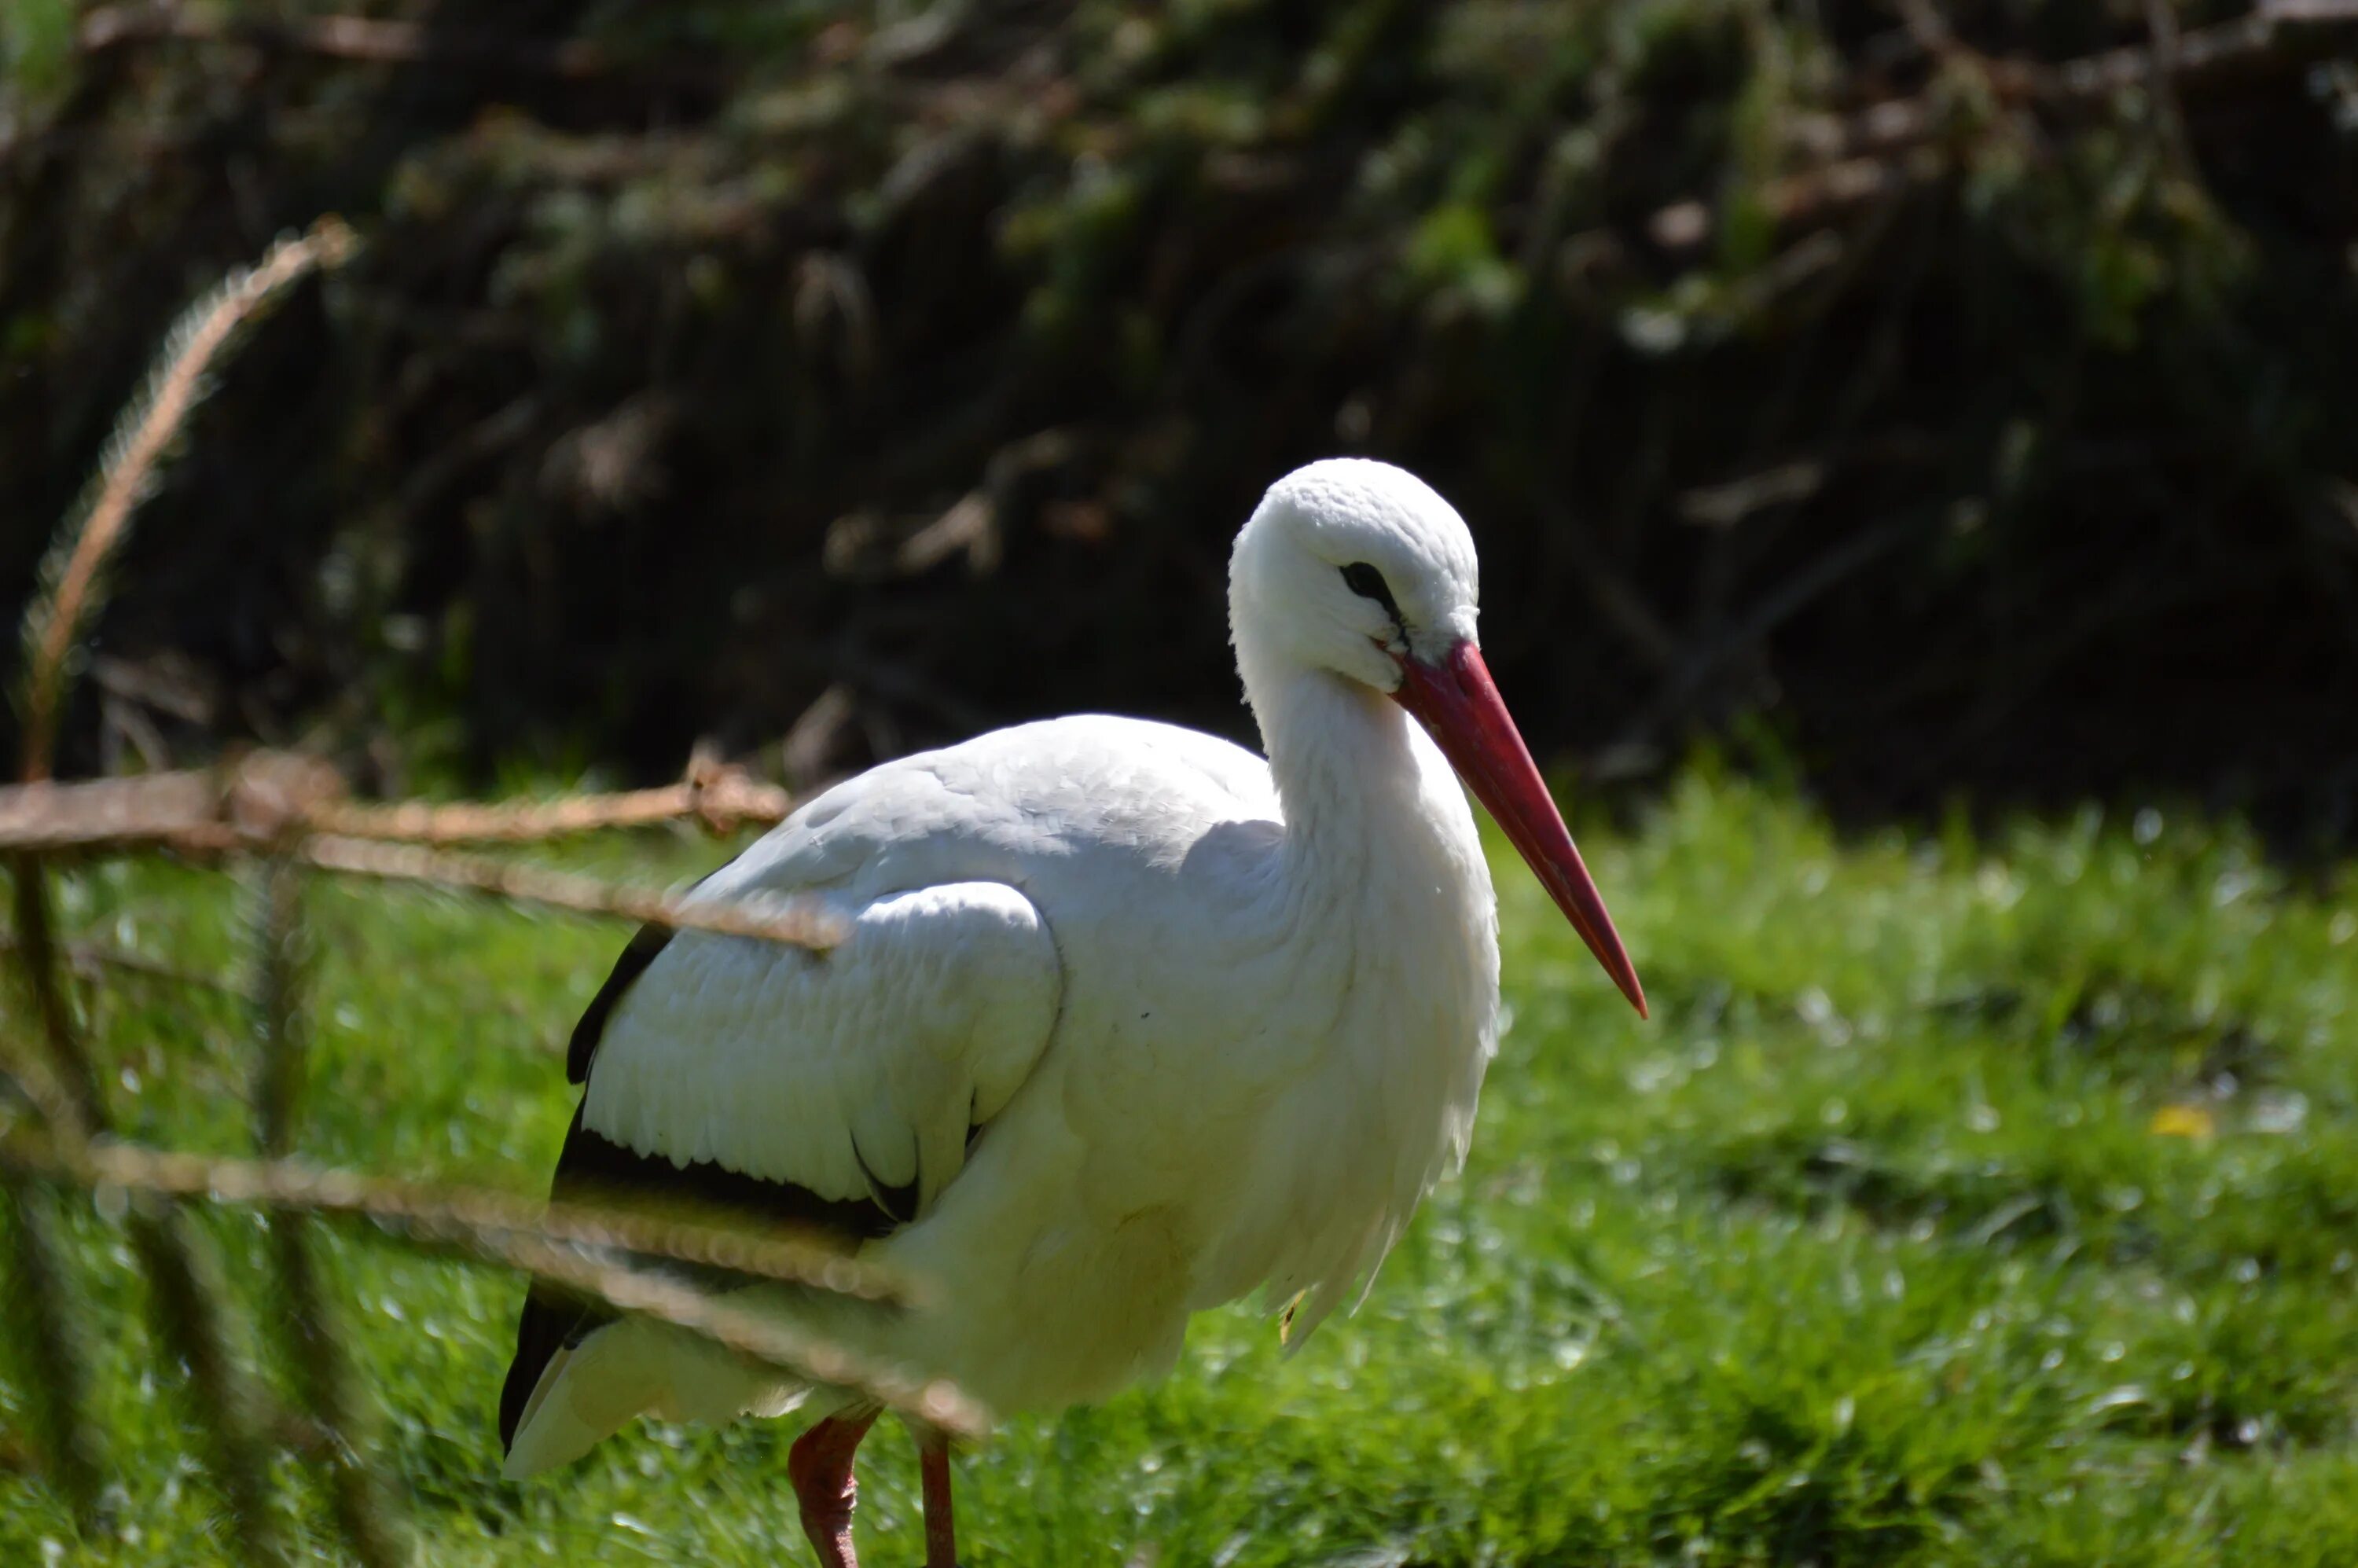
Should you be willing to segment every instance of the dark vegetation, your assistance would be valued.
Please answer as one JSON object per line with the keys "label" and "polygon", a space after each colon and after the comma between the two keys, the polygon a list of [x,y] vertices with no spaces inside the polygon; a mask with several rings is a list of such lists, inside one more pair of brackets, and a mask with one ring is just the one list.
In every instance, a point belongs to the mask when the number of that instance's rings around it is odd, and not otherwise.
{"label": "dark vegetation", "polygon": [[1755,715],[1835,802],[1917,811],[1968,787],[1985,798],[2189,792],[2313,838],[2358,827],[2358,66],[2331,0],[2273,26],[2218,5],[1698,0],[835,5],[766,0],[103,6],[17,0],[0,134],[0,591],[16,598],[163,327],[184,301],[282,231],[340,211],[368,248],[277,316],[228,373],[143,522],[68,730],[67,773],[245,735],[321,745],[386,789],[596,764],[666,776],[699,733],[741,752],[790,736],[784,767],[804,777],[1027,714],[1103,706],[1241,730],[1219,611],[1227,539],[1263,484],[1309,456],[1361,450],[1411,464],[1461,504],[1485,547],[1492,660],[1538,744],[1628,777]]}

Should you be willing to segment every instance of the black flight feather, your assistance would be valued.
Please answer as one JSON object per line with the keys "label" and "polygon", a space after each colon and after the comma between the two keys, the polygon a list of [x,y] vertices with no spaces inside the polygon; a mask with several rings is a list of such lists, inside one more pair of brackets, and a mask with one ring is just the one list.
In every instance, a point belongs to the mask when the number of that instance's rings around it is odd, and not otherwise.
{"label": "black flight feather", "polygon": [[[904,1200],[914,1213],[914,1187],[883,1189],[877,1197],[827,1199],[796,1184],[752,1177],[706,1161],[679,1165],[664,1156],[638,1153],[586,1127],[578,1108],[558,1159],[551,1193],[553,1201],[641,1209],[652,1206],[709,1222],[747,1223],[820,1233],[849,1247],[890,1235],[907,1220],[886,1206],[885,1195]],[[511,1447],[522,1413],[549,1361],[619,1315],[610,1306],[537,1281],[531,1287],[519,1320],[516,1347],[501,1395],[499,1422],[503,1452]]]}
{"label": "black flight feather", "polygon": [[[869,1173],[871,1196],[848,1199],[827,1199],[797,1184],[752,1177],[710,1162],[675,1162],[665,1156],[637,1153],[587,1127],[578,1108],[557,1160],[550,1195],[557,1201],[688,1212],[707,1220],[791,1227],[832,1237],[849,1247],[888,1235],[915,1217],[918,1184],[887,1186]],[[502,1391],[498,1422],[503,1452],[511,1446],[525,1407],[551,1359],[618,1315],[608,1306],[537,1281],[531,1287],[519,1320],[515,1352]],[[671,928],[647,925],[633,935],[569,1036],[568,1081],[585,1085],[605,1028],[621,999],[673,937]]]}
{"label": "black flight feather", "polygon": [[576,1085],[584,1084],[605,1029],[622,998],[676,934],[672,926],[643,925],[627,945],[581,1016],[570,1035],[567,1059],[568,1082]]}

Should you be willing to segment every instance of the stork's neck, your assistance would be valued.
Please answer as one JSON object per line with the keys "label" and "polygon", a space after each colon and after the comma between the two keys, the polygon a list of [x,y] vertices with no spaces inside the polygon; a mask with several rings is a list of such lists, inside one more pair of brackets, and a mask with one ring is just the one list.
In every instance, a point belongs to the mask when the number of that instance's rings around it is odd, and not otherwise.
{"label": "stork's neck", "polygon": [[1446,875],[1480,853],[1461,788],[1429,743],[1421,746],[1411,718],[1386,696],[1331,672],[1274,659],[1256,660],[1247,643],[1239,648],[1239,663],[1286,822],[1286,859],[1296,893],[1331,916],[1360,903],[1390,903],[1399,892],[1393,871],[1429,889],[1436,871]]}
{"label": "stork's neck", "polygon": [[[1334,673],[1254,660],[1241,636],[1238,660],[1260,727],[1285,825],[1279,877],[1289,918],[1291,1017],[1301,1030],[1299,1054],[1274,1054],[1307,1072],[1269,1145],[1256,1189],[1289,1195],[1271,1213],[1286,1217],[1282,1232],[1240,1231],[1238,1277],[1335,1281],[1313,1303],[1313,1315],[1331,1305],[1343,1284],[1376,1260],[1435,1177],[1463,1158],[1485,1065],[1496,1045],[1498,993],[1495,899],[1468,801],[1454,772],[1415,721],[1388,697]],[[1305,1234],[1319,1238],[1308,1252],[1288,1258],[1282,1249]],[[1305,1229],[1298,1204],[1325,1202]]]}

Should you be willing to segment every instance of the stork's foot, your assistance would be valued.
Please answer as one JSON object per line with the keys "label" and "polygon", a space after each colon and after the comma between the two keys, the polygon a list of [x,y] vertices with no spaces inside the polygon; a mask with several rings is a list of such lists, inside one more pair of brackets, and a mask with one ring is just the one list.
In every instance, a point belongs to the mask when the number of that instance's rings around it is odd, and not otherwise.
{"label": "stork's foot", "polygon": [[852,1526],[856,1498],[853,1460],[860,1444],[878,1415],[872,1411],[863,1413],[830,1416],[815,1424],[791,1445],[787,1468],[798,1499],[802,1525],[822,1568],[858,1568]]}

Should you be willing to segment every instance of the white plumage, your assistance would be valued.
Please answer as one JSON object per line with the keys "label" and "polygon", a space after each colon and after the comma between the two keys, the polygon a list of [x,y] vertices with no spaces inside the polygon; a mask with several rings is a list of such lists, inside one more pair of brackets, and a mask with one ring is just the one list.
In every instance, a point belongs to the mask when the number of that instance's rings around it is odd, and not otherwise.
{"label": "white plumage", "polygon": [[[932,1304],[898,1316],[833,1311],[826,1332],[957,1382],[1002,1414],[1094,1399],[1172,1366],[1190,1313],[1264,1288],[1278,1302],[1307,1291],[1294,1330],[1303,1336],[1370,1276],[1432,1184],[1463,1159],[1498,1021],[1498,956],[1492,889],[1467,802],[1434,730],[1636,1002],[1636,980],[1474,653],[1476,561],[1462,521],[1420,481],[1381,463],[1335,460],[1275,485],[1238,539],[1229,587],[1236,655],[1270,758],[1173,726],[1098,716],[1029,724],[881,766],[819,796],[698,890],[698,897],[821,892],[854,917],[851,938],[826,956],[741,938],[680,933],[613,1001],[588,1073],[580,1129],[663,1169],[699,1162],[886,1215],[865,1254],[929,1281]],[[518,1476],[568,1460],[642,1411],[706,1419],[784,1410],[803,1394],[685,1334],[630,1319],[592,1328],[539,1368],[514,1434],[506,1471]]]}

